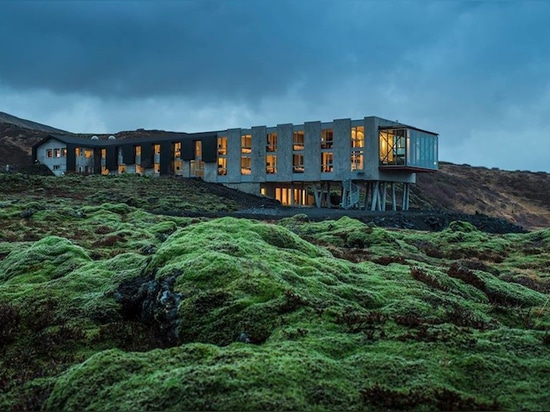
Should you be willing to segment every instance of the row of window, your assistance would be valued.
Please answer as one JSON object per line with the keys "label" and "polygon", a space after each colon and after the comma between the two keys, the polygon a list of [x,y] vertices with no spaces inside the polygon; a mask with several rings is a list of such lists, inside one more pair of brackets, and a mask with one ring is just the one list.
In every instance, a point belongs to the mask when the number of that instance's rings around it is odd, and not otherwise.
{"label": "row of window", "polygon": [[67,157],[67,149],[65,148],[54,148],[52,149],[48,149],[46,150],[46,154],[48,158],[56,158]]}

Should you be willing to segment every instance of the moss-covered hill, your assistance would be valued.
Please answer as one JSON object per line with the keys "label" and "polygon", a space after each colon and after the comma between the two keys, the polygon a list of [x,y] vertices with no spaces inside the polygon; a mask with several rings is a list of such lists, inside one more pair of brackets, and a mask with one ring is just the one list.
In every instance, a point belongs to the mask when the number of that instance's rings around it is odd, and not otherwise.
{"label": "moss-covered hill", "polygon": [[[54,188],[35,187],[34,199],[22,184],[18,198],[15,181],[1,187],[0,223],[0,410],[311,410],[370,409],[438,410],[546,409],[550,403],[547,387],[550,367],[550,229],[523,234],[489,235],[466,223],[455,222],[439,233],[380,229],[346,217],[333,221],[311,222],[302,214],[275,224],[228,217],[217,219],[175,217],[147,211],[145,205],[100,197],[110,180],[95,177],[87,197],[48,197]],[[148,195],[162,204],[170,191]]]}

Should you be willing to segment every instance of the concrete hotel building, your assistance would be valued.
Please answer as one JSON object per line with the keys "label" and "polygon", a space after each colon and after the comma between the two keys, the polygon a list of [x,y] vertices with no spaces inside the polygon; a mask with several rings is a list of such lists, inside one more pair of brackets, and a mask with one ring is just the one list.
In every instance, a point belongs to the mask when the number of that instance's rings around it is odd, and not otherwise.
{"label": "concrete hotel building", "polygon": [[63,135],[49,135],[33,147],[33,160],[47,166],[58,176],[70,172],[88,174],[111,174],[134,173],[153,176],[174,175],[190,178],[201,178],[208,182],[216,182],[247,192],[275,198],[285,205],[328,207],[359,207],[373,210],[386,210],[386,203],[393,209],[408,210],[409,185],[416,182],[416,173],[437,171],[438,165],[438,134],[378,117],[370,116],[359,120],[339,119],[329,122],[312,121],[301,124],[280,124],[274,127],[258,126],[247,129],[236,128],[219,131],[195,133],[162,133],[152,138],[134,138],[118,140],[112,136],[107,139],[74,137]]}

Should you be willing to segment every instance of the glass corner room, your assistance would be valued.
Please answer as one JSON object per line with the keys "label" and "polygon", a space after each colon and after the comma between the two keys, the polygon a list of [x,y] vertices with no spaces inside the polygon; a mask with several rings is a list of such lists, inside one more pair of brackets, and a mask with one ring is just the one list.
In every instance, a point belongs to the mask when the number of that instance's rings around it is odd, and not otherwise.
{"label": "glass corner room", "polygon": [[379,130],[379,167],[396,168],[424,169],[428,171],[438,169],[438,135],[432,133],[410,128],[384,128]]}

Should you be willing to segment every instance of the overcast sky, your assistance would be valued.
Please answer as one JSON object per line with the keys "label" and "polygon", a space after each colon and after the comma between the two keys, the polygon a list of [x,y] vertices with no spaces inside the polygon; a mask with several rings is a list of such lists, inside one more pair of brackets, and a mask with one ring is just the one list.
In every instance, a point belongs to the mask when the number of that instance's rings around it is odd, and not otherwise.
{"label": "overcast sky", "polygon": [[436,132],[440,134],[440,160],[513,170],[550,170],[550,1],[381,1],[322,0],[117,1],[7,1],[0,1],[0,111],[74,132],[110,133],[141,128],[188,132],[316,120],[326,121],[375,115]]}

